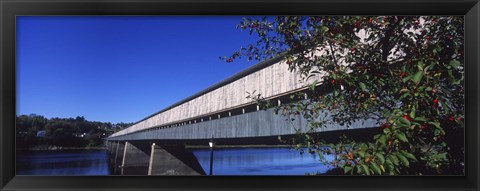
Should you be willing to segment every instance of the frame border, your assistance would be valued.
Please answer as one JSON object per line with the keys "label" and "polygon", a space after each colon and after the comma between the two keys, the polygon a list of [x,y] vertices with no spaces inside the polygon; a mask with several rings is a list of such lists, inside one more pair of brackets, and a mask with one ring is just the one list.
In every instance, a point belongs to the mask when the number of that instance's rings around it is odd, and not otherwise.
{"label": "frame border", "polygon": [[[319,190],[439,190],[479,190],[480,141],[478,112],[480,107],[479,100],[480,82],[478,77],[479,71],[480,4],[478,0],[372,0],[323,0],[319,1],[311,0],[242,0],[206,0],[202,1],[186,0],[83,0],[0,0],[0,139],[0,190],[226,190]],[[173,176],[169,177],[147,176],[15,176],[15,120],[16,108],[15,38],[15,16],[22,15],[277,15],[275,14],[302,15],[437,15],[465,15],[465,56],[467,68],[466,75],[466,133],[466,176],[402,176],[390,177],[386,176],[370,177],[329,176],[315,177],[270,176],[254,177],[250,176],[218,177],[191,177]]]}

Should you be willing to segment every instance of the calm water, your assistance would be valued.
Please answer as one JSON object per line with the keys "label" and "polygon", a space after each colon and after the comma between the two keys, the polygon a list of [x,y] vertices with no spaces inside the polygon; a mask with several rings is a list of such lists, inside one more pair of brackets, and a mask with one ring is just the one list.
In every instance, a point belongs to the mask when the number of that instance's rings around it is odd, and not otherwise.
{"label": "calm water", "polygon": [[[214,153],[213,174],[216,175],[304,175],[307,173],[323,173],[329,169],[317,160],[319,159],[317,155],[306,154],[300,155],[298,151],[292,150],[288,148],[229,148],[225,149],[215,149]],[[108,157],[105,150],[75,150],[73,151],[35,151],[21,152],[17,153],[17,175],[109,175],[108,164]],[[199,149],[192,151],[207,174],[208,174],[210,162],[210,150],[206,149]]]}
{"label": "calm water", "polygon": [[[235,149],[229,148],[227,149],[215,149],[214,154],[213,171],[212,175],[301,175],[326,172],[330,168],[320,163],[318,155],[314,155],[306,153],[301,156],[298,151],[287,148],[237,148]],[[198,150],[193,152],[206,173],[209,174],[210,156],[210,150]]]}
{"label": "calm water", "polygon": [[73,150],[71,151],[27,151],[17,152],[17,163],[16,174],[19,175],[109,175],[108,164],[108,158],[105,150]]}

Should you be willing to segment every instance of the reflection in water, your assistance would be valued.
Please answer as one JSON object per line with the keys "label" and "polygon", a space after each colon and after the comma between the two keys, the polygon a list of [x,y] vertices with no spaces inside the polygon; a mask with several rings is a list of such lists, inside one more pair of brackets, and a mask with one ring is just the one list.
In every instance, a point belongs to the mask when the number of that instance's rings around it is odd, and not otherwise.
{"label": "reflection in water", "polygon": [[17,162],[16,167],[16,174],[19,175],[109,175],[108,166],[108,160],[106,152],[103,150],[73,150],[71,151],[27,151],[17,152],[16,159]]}
{"label": "reflection in water", "polygon": [[[214,153],[213,170],[213,175],[302,175],[316,173],[324,173],[330,168],[319,161],[318,155],[305,153],[301,156],[298,151],[287,148],[223,148],[221,149],[215,149]],[[210,150],[201,149],[192,151],[205,171],[205,172],[209,172],[210,158]]]}

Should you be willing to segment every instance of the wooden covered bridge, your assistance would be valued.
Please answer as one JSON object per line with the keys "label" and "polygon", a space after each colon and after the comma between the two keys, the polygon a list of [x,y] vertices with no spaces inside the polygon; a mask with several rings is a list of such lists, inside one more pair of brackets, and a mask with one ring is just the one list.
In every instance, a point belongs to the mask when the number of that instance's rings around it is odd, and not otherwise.
{"label": "wooden covered bridge", "polygon": [[[108,150],[112,157],[112,163],[116,174],[132,174],[136,173],[154,175],[172,174],[177,175],[192,175],[205,174],[192,153],[185,149],[185,145],[208,145],[208,141],[213,137],[220,144],[276,144],[278,136],[287,136],[295,134],[295,128],[307,130],[306,121],[302,116],[296,116],[294,120],[286,120],[283,116],[275,114],[273,109],[262,110],[252,98],[247,98],[247,92],[256,92],[274,103],[281,104],[287,101],[289,96],[293,93],[306,90],[308,84],[322,76],[317,76],[306,81],[302,80],[298,74],[289,70],[288,65],[281,61],[282,55],[257,64],[170,106],[139,121],[127,128],[111,135],[107,140]],[[337,131],[349,129],[361,129],[378,126],[374,120],[363,120],[348,126],[332,124],[317,131]]]}

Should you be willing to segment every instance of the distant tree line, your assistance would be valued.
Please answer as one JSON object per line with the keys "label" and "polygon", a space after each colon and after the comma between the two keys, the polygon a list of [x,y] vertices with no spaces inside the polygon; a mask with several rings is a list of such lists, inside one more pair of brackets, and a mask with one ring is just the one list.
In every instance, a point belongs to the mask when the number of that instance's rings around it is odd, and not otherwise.
{"label": "distant tree line", "polygon": [[65,147],[94,147],[102,145],[104,139],[116,131],[128,127],[134,123],[119,123],[113,124],[109,122],[88,121],[82,116],[78,116],[75,118],[52,118],[48,119],[43,116],[34,114],[24,115],[16,116],[16,147],[22,149],[29,149],[39,145]]}

